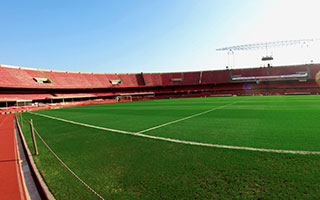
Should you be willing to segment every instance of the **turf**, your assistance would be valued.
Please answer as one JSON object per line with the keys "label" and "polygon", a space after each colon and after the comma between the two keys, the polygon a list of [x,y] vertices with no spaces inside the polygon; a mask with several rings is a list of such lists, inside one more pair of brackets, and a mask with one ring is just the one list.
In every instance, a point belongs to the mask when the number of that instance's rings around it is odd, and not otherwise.
{"label": "turf", "polygon": [[[242,150],[234,150],[195,146],[167,142],[110,132],[72,124],[30,114],[25,112],[23,116],[26,121],[31,117],[37,130],[52,148],[81,178],[106,199],[249,199],[283,199],[294,198],[303,199],[320,197],[319,155],[301,155],[253,152]],[[220,109],[145,133],[158,136],[209,143],[266,148],[319,151],[320,134],[318,129],[319,119],[317,115],[320,109],[319,96],[272,96],[262,97],[200,98],[161,100],[85,106],[53,110],[37,111],[44,114],[93,125],[136,132],[168,122],[224,105],[229,105]],[[38,139],[39,155],[34,157],[37,165],[54,195],[58,199],[95,199],[94,195],[87,190],[58,163]],[[23,128],[30,150],[32,146],[29,129],[26,122]]]}

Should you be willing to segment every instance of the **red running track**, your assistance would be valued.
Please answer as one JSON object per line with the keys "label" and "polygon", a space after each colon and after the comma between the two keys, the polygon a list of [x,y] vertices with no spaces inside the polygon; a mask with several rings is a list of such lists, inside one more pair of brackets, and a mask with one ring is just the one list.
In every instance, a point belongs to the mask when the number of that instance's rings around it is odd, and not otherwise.
{"label": "red running track", "polygon": [[9,115],[0,115],[0,199],[6,200],[6,199],[10,200],[21,199],[27,199],[25,191],[19,163],[17,144],[14,125],[14,113]]}

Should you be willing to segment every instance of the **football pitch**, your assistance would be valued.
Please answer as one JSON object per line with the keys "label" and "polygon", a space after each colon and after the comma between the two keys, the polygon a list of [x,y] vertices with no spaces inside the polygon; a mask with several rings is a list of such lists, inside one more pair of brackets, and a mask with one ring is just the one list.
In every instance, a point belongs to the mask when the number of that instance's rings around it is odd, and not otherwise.
{"label": "football pitch", "polygon": [[[320,96],[253,96],[251,97],[224,97],[154,100],[83,106],[23,113],[23,132],[30,150],[34,153],[28,120],[32,119],[36,131],[61,161],[56,158],[38,137],[36,137],[39,155],[33,157],[37,166],[54,196],[58,199],[95,199],[99,197],[106,199],[292,199],[320,199]],[[84,181],[81,183],[75,176]],[[74,174],[67,170],[66,165]]]}

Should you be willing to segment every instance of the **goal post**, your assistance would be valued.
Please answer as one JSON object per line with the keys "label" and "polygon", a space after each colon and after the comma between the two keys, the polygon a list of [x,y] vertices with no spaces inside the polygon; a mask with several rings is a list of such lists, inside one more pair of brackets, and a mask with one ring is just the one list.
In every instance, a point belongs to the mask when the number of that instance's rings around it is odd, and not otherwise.
{"label": "goal post", "polygon": [[117,102],[126,101],[130,101],[131,102],[133,98],[132,99],[132,95],[120,95],[122,96],[117,96],[117,98],[115,98],[119,101]]}

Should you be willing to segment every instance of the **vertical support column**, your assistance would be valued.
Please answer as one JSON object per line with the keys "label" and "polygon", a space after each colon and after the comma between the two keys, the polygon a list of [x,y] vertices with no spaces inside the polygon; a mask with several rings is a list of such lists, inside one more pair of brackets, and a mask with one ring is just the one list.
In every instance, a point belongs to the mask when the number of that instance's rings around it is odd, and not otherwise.
{"label": "vertical support column", "polygon": [[29,120],[30,126],[32,137],[33,143],[34,145],[35,155],[38,155],[38,152],[36,142],[34,133],[34,129],[32,119]]}
{"label": "vertical support column", "polygon": [[311,77],[310,65],[307,64],[306,66],[306,70],[308,74],[308,78],[311,79],[312,75]]}

